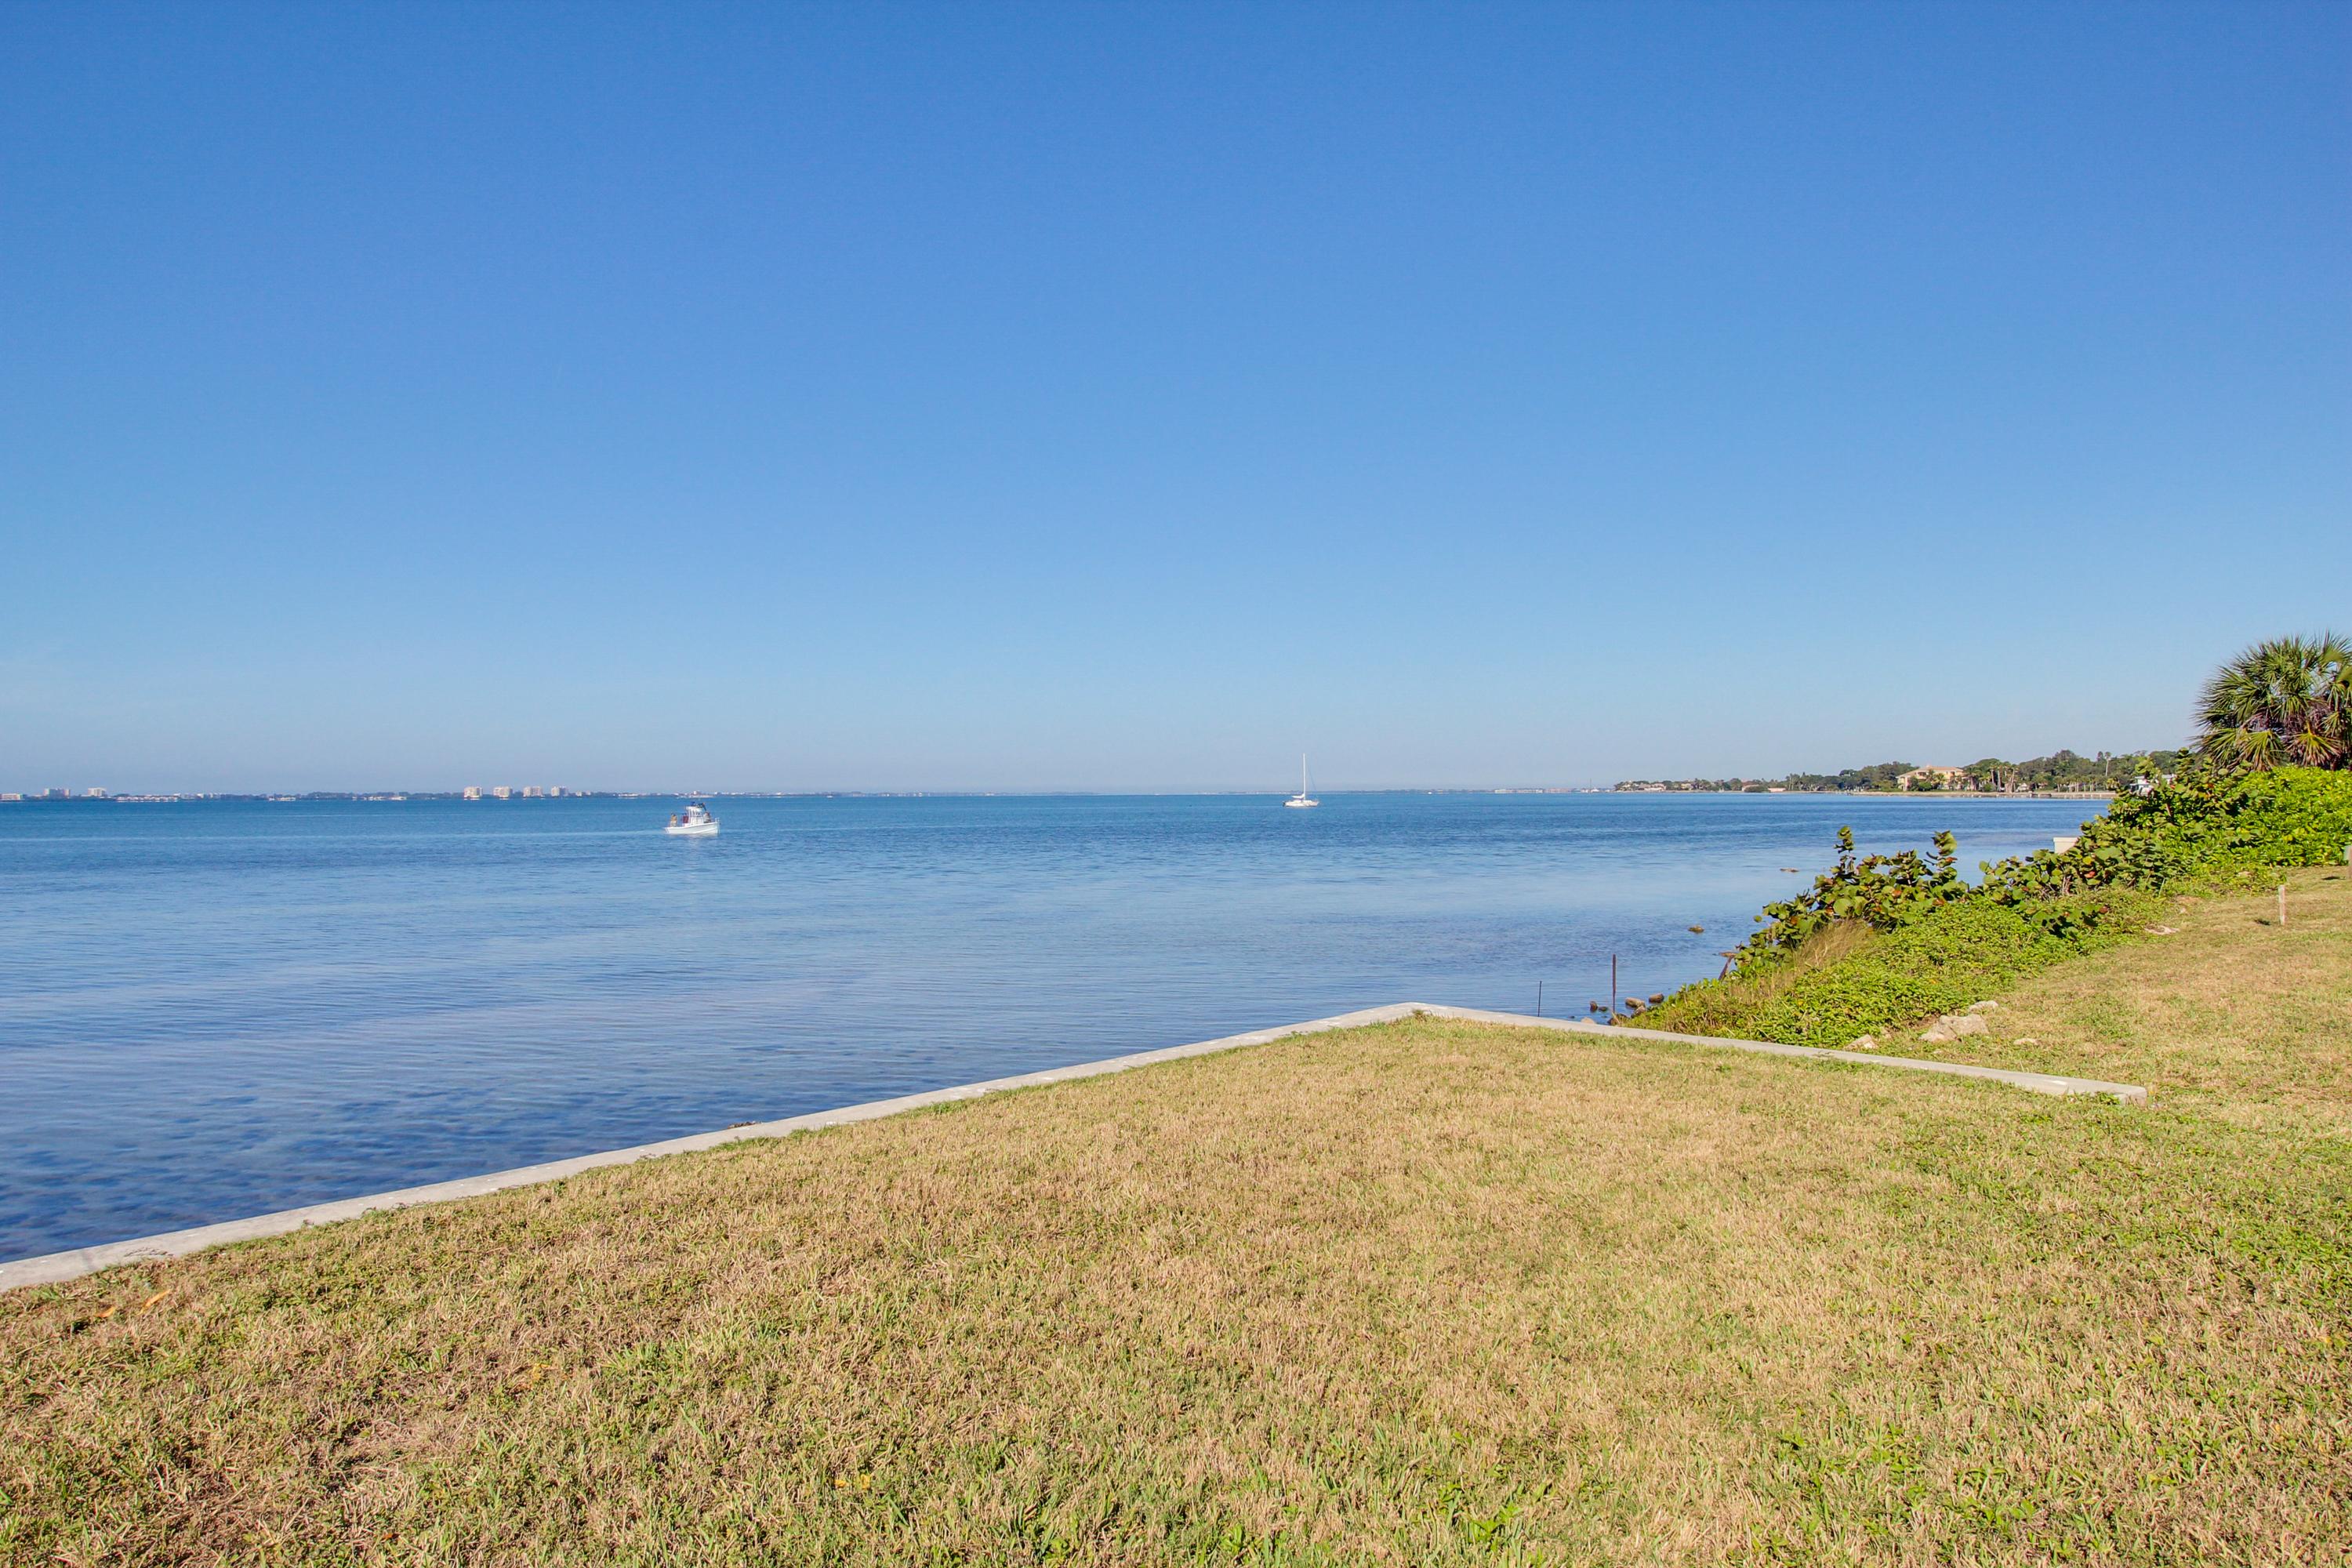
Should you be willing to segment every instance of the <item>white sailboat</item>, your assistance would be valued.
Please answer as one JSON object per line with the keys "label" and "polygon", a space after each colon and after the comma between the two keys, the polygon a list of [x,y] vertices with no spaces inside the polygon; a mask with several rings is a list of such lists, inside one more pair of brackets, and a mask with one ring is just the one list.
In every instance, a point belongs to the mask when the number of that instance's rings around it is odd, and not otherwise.
{"label": "white sailboat", "polygon": [[1288,808],[1304,808],[1318,806],[1320,802],[1309,795],[1307,756],[1302,752],[1301,763],[1301,789],[1283,804]]}

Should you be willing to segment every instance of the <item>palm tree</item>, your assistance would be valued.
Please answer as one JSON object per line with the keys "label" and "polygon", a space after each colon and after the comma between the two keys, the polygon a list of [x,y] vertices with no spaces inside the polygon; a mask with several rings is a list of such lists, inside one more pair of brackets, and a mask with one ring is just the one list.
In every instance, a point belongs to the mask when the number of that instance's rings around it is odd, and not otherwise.
{"label": "palm tree", "polygon": [[2223,665],[2206,683],[2200,696],[2200,731],[2196,748],[2207,759],[2225,766],[2260,768],[2295,764],[2325,768],[2352,768],[2352,641],[2328,632],[2315,638],[2284,637],[2255,645]]}

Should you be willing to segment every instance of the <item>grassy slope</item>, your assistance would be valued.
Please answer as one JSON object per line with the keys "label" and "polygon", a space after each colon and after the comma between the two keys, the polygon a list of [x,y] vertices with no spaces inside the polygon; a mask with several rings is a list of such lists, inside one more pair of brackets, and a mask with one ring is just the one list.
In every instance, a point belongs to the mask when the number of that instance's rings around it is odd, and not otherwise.
{"label": "grassy slope", "polygon": [[2029,981],[1979,1054],[2149,1082],[2158,1102],[2139,1112],[1879,1070],[1427,1021],[1295,1042],[358,1223],[0,1300],[0,1556],[13,1561],[988,1561],[2340,1562],[2352,1548],[2352,1146],[2345,1139],[2352,1036],[2352,884],[2304,874],[2286,932],[2258,924],[2254,900],[2196,905],[2179,936],[2108,951]]}
{"label": "grassy slope", "polygon": [[2028,1066],[2143,1083],[2167,1105],[2258,1125],[2302,1124],[2352,1139],[2352,874],[2340,870],[2257,873],[2245,881],[2288,885],[2287,922],[2278,928],[2275,898],[2266,891],[2232,898],[2168,900],[2157,916],[2174,934],[2137,942],[2094,963],[2060,965],[2018,984],[1991,1021],[1992,1036],[1933,1048],[1933,1054],[2008,1067]]}
{"label": "grassy slope", "polygon": [[2102,895],[2098,924],[2063,938],[2042,928],[2021,911],[1975,900],[1944,907],[1890,933],[1875,933],[1854,922],[1839,922],[1816,932],[1791,959],[1759,972],[1687,985],[1641,1017],[1644,1026],[1679,1032],[1751,1038],[1843,1049],[1863,1036],[1895,1040],[1910,1021],[1964,1009],[2052,966],[2141,937],[2142,930],[2168,913],[2168,901],[2153,893],[2121,891]]}

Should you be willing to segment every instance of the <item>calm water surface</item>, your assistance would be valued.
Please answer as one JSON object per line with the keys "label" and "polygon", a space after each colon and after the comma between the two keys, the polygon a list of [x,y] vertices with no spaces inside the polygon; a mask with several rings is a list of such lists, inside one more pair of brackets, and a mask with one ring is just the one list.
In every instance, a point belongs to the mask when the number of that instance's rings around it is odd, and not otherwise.
{"label": "calm water surface", "polygon": [[1836,826],[1852,821],[1866,848],[1919,847],[1940,826],[1959,833],[1964,865],[2046,845],[2095,804],[1738,796],[1331,795],[1309,813],[1259,796],[724,800],[715,840],[663,837],[671,800],[0,805],[0,1259],[1192,1040],[1404,999],[1528,1011],[1573,1012],[1606,995],[1612,951],[1631,994],[1714,973],[1759,907],[1831,859]]}

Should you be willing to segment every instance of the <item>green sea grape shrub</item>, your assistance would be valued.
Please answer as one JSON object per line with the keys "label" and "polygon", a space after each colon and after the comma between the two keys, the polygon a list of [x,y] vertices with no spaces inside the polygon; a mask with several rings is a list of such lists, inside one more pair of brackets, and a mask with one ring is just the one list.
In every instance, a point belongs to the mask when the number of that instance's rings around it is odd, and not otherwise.
{"label": "green sea grape shrub", "polygon": [[1734,963],[1740,968],[1784,958],[1832,921],[1854,921],[1877,931],[1893,930],[1931,910],[1967,897],[1970,889],[1958,871],[1957,841],[1949,832],[1936,835],[1932,859],[1913,849],[1892,855],[1857,856],[1851,826],[1838,829],[1838,859],[1831,870],[1817,877],[1810,889],[1790,900],[1768,905],[1756,920],[1763,928],[1744,942]]}
{"label": "green sea grape shrub", "polygon": [[2074,897],[2012,903],[1976,897],[1912,909],[1911,918],[1891,929],[1871,934],[1853,952],[1810,968],[1820,950],[1744,969],[1731,977],[1688,985],[1643,1018],[1643,1025],[1664,1029],[1843,1049],[1864,1034],[1880,1037],[1913,1020],[1958,1010],[2060,960],[2109,944],[2154,917],[2158,903],[2150,893],[2113,889]]}
{"label": "green sea grape shrub", "polygon": [[2293,766],[2232,774],[2198,768],[2143,796],[2119,796],[2106,816],[2084,824],[2079,843],[2063,854],[2047,851],[1984,867],[1984,893],[2001,901],[2022,902],[2112,885],[2153,889],[2250,868],[2336,863],[2352,842],[2352,773]]}

